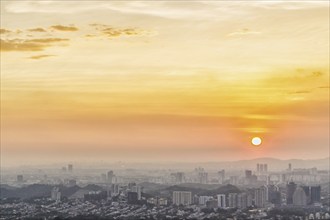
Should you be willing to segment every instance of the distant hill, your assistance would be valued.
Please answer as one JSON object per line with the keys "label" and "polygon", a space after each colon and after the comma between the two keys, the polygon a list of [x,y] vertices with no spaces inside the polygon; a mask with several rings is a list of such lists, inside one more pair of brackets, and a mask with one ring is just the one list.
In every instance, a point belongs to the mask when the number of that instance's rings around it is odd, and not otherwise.
{"label": "distant hill", "polygon": [[20,188],[9,189],[5,188],[4,189],[1,185],[0,192],[0,198],[17,198],[26,199],[36,197],[49,197],[51,193],[51,188],[52,190],[53,186],[40,184],[35,184]]}
{"label": "distant hill", "polygon": [[205,190],[199,193],[199,195],[212,196],[214,196],[218,194],[222,194],[237,193],[241,192],[236,186],[228,184],[229,185],[224,185],[218,188],[209,190]]}
{"label": "distant hill", "polygon": [[[21,188],[9,187],[6,185],[1,185],[0,188],[0,198],[17,198],[26,199],[38,197],[50,197],[51,193],[51,191],[54,186],[42,184],[34,184],[26,186],[25,186]],[[68,187],[61,185],[58,186],[62,195],[66,197],[70,197],[79,191],[83,192],[98,191],[105,190],[100,186],[94,185],[93,183],[82,188],[76,185],[77,186]]]}
{"label": "distant hill", "polygon": [[207,195],[211,196],[219,194],[237,193],[241,191],[235,186],[228,184],[229,185],[209,184],[188,183],[184,183],[184,184],[175,185],[166,187],[167,188],[161,188],[153,191],[149,191],[148,193],[149,195],[158,196],[165,196],[167,197],[172,195],[173,191],[187,191],[192,192],[193,195]]}
{"label": "distant hill", "polygon": [[164,189],[168,187],[168,185],[154,183],[148,182],[143,182],[139,184],[138,185],[142,187],[143,187],[144,190],[143,191],[147,193],[150,192]]}

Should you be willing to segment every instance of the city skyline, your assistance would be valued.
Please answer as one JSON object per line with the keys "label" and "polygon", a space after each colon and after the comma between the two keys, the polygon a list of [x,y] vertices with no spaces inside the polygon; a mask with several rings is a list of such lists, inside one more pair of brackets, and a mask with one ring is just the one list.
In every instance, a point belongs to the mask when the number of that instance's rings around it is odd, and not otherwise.
{"label": "city skyline", "polygon": [[[1,1],[1,166],[89,161],[167,162],[222,161],[246,160],[264,157],[287,159],[315,159],[329,157],[329,1],[254,1],[250,2],[208,1],[175,2],[171,1],[102,1],[98,2],[84,1],[78,4],[73,1]],[[254,146],[250,141],[255,137],[260,137],[261,145]]]}

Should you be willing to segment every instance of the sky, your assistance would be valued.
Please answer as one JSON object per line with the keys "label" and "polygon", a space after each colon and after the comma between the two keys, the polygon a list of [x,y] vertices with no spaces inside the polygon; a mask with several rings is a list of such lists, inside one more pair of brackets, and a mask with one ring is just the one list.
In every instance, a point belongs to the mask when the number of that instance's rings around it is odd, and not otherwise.
{"label": "sky", "polygon": [[[25,164],[60,163],[75,161],[193,162],[249,159],[261,157],[308,159],[329,157],[329,1],[130,1],[70,1],[27,1],[1,1],[1,166],[11,166]],[[260,137],[263,143],[258,146],[251,145],[252,137]]]}

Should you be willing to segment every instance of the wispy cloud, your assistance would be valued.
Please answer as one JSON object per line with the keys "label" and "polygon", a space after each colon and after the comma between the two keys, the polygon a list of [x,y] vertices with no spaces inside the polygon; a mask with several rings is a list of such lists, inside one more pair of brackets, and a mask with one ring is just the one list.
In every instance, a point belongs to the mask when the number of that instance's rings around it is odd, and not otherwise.
{"label": "wispy cloud", "polygon": [[10,32],[12,31],[5,29],[0,29],[0,34],[12,33]]}
{"label": "wispy cloud", "polygon": [[[152,36],[156,34],[155,32],[145,30],[137,28],[121,28],[113,27],[109,25],[99,24],[91,24],[89,25],[95,28],[95,30],[96,30],[102,34],[100,35],[104,35],[110,38],[113,38],[123,36]],[[98,35],[93,34],[88,34],[90,35],[86,35],[86,37],[94,37]]]}
{"label": "wispy cloud", "polygon": [[59,31],[78,31],[79,29],[77,27],[73,26],[69,26],[57,25],[53,25],[55,26],[51,26],[51,28]]}
{"label": "wispy cloud", "polygon": [[26,40],[22,39],[2,40],[1,38],[1,51],[5,52],[16,51],[41,51],[47,48],[48,47],[55,46],[51,43],[63,42],[64,41],[68,41],[68,39],[54,38],[45,38],[43,39],[36,39]]}
{"label": "wispy cloud", "polygon": [[30,32],[48,32],[43,28],[32,28],[34,29],[29,29]]}
{"label": "wispy cloud", "polygon": [[252,35],[257,35],[262,33],[258,31],[254,31],[247,29],[249,28],[244,28],[244,29],[230,33],[226,36],[233,37],[237,36]]}
{"label": "wispy cloud", "polygon": [[39,60],[40,59],[51,57],[56,56],[54,55],[38,55],[34,56],[30,56],[29,59]]}

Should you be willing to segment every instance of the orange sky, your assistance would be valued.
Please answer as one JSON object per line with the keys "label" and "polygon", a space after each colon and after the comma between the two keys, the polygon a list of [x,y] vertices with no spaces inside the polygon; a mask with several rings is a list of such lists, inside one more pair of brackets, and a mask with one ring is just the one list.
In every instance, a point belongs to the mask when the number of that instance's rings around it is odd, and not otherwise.
{"label": "orange sky", "polygon": [[[135,161],[209,161],[246,159],[259,157],[296,158],[321,158],[329,155],[329,2],[324,1],[298,2],[275,1],[231,2],[200,1],[182,2],[83,1],[78,4],[73,1],[1,1],[1,165],[8,166],[24,163],[31,164],[80,160]],[[253,136],[260,136],[264,140],[260,147],[251,146],[250,141]]]}

